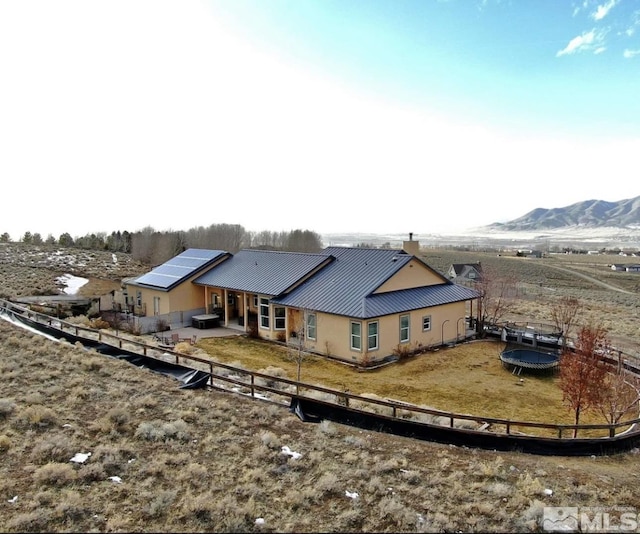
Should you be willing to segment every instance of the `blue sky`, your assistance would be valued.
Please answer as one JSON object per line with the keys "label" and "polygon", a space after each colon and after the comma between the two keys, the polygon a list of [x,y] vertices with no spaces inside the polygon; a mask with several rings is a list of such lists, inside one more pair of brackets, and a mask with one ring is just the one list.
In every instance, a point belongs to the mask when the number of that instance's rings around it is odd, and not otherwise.
{"label": "blue sky", "polygon": [[6,0],[0,3],[0,163],[4,204],[12,216],[3,218],[0,228],[18,239],[26,230],[46,234],[133,231],[149,226],[166,231],[230,222],[254,231],[302,228],[324,233],[338,232],[446,234],[517,217],[537,207],[560,207],[591,198],[614,201],[640,196],[636,179],[640,135],[640,3],[632,0],[581,1],[369,0],[50,1]]}

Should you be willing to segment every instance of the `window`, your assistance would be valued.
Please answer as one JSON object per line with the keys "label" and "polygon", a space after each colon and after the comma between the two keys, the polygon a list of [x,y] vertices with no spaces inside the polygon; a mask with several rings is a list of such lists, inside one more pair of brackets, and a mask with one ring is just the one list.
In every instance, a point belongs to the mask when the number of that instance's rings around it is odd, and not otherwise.
{"label": "window", "polygon": [[142,304],[142,300],[141,291],[137,291],[136,294],[136,302],[137,306],[141,306]]}
{"label": "window", "polygon": [[270,328],[269,315],[269,298],[260,298],[259,315],[260,313],[260,326],[263,328]]}
{"label": "window", "polygon": [[274,307],[274,330],[284,330],[286,321],[286,311],[284,307]]}
{"label": "window", "polygon": [[362,347],[361,340],[361,323],[357,322],[351,322],[351,330],[350,334],[351,342],[350,340],[351,345],[351,349],[360,351]]}
{"label": "window", "polygon": [[422,329],[423,331],[427,331],[431,330],[431,316],[424,316],[422,319]]}
{"label": "window", "polygon": [[253,297],[253,308],[257,309],[258,307],[258,297],[259,296],[255,295]]}
{"label": "window", "polygon": [[368,323],[368,350],[373,350],[378,349],[378,321]]}
{"label": "window", "polygon": [[410,317],[407,313],[406,315],[400,315],[400,343],[407,343],[410,339]]}
{"label": "window", "polygon": [[312,313],[308,313],[306,320],[306,335],[307,339],[316,340],[316,315]]}
{"label": "window", "polygon": [[153,299],[154,315],[159,315],[160,313],[160,297],[155,296]]}

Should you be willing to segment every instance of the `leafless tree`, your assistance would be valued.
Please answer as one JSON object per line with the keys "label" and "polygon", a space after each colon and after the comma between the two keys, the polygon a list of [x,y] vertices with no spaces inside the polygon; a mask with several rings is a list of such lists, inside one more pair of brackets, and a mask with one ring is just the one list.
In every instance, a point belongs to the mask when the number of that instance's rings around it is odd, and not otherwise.
{"label": "leafless tree", "polygon": [[476,284],[475,288],[480,294],[479,302],[480,332],[484,332],[484,326],[488,324],[496,324],[512,309],[515,302],[516,292],[516,281],[511,277],[498,275],[496,272],[485,270],[480,281]]}
{"label": "leafless tree", "polygon": [[563,332],[563,347],[565,347],[568,338],[574,325],[575,320],[582,306],[580,302],[577,298],[569,296],[564,296],[559,299],[551,309],[551,315],[554,325]]}
{"label": "leafless tree", "polygon": [[289,357],[296,365],[297,370],[296,377],[296,394],[299,394],[299,384],[301,380],[301,372],[304,361],[309,358],[309,353],[305,350],[305,346],[307,318],[307,310],[300,310],[293,322],[289,330],[293,335],[289,336],[296,340],[291,349]]}
{"label": "leafless tree", "polygon": [[598,408],[609,424],[613,424],[618,423],[625,414],[635,409],[635,413],[634,417],[637,417],[640,400],[640,381],[637,376],[632,375],[623,368],[618,368],[607,373],[601,385],[602,393],[598,401]]}

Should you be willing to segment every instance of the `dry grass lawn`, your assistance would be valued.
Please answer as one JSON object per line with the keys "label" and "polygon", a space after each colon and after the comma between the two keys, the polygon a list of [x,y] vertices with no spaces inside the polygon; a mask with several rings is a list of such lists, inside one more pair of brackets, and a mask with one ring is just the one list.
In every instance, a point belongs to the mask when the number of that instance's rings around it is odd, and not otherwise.
{"label": "dry grass lawn", "polygon": [[[504,345],[501,341],[481,340],[422,354],[375,370],[359,371],[353,367],[317,356],[309,356],[302,363],[301,378],[303,382],[366,396],[397,400],[445,411],[496,418],[563,424],[573,424],[573,414],[563,403],[557,377],[552,375],[527,375],[515,376],[502,366],[499,355]],[[197,346],[218,361],[247,369],[296,379],[297,371],[294,350],[253,339],[233,337],[229,338],[208,338],[200,341]],[[605,424],[606,420],[599,414],[588,412],[582,415],[581,423]],[[526,432],[548,434],[541,430],[529,429]]]}

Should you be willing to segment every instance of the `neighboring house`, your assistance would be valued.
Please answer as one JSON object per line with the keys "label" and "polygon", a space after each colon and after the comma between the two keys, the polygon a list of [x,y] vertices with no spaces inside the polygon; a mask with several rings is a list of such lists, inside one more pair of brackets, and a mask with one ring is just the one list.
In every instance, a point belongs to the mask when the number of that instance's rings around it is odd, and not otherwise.
{"label": "neighboring house", "polygon": [[611,264],[610,268],[615,271],[626,271],[627,267],[625,264]]}
{"label": "neighboring house", "polygon": [[[191,282],[207,270],[219,264],[231,256],[228,252],[217,250],[196,249],[192,248],[185,251],[143,275],[123,281],[125,310],[131,312],[137,316],[162,318],[167,324],[190,324],[191,315],[204,312],[203,305],[203,290]],[[200,303],[196,307],[193,303]],[[149,327],[143,330],[148,331]]]}
{"label": "neighboring house", "polygon": [[446,276],[455,283],[469,286],[472,286],[482,281],[482,267],[480,262],[476,262],[474,263],[462,263],[452,264],[447,271]]}
{"label": "neighboring house", "polygon": [[626,267],[626,271],[629,272],[640,272],[640,265],[636,264],[632,264],[634,265],[629,265]]}

